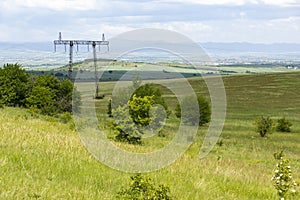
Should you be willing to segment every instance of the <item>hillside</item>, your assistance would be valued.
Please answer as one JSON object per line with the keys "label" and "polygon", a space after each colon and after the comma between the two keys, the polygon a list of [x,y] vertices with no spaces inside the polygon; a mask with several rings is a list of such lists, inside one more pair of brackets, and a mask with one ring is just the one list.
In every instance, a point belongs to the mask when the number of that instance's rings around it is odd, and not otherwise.
{"label": "hillside", "polygon": [[[185,154],[171,165],[158,171],[146,174],[156,182],[169,185],[174,199],[206,199],[210,200],[221,199],[267,199],[271,200],[276,199],[276,192],[271,181],[276,162],[273,157],[273,153],[284,149],[286,157],[290,159],[295,178],[300,181],[300,89],[300,73],[277,73],[273,74],[238,75],[223,77],[227,98],[227,115],[225,125],[221,137],[211,153],[205,159],[199,159],[198,156],[207,126],[201,128],[193,144]],[[48,117],[33,115],[27,110],[19,108],[6,108],[0,109],[0,199],[114,199],[117,192],[129,183],[130,174],[114,170],[98,162],[84,147],[81,143],[78,134],[71,123],[63,124],[59,119]],[[279,133],[275,131],[266,138],[262,138],[255,132],[253,122],[260,115],[270,116],[274,119],[285,117],[293,123],[292,133]],[[99,119],[105,122],[107,102],[114,84],[113,82],[103,82],[100,91],[106,95],[105,99],[97,101]],[[208,96],[208,92],[202,79],[198,78],[189,79],[196,92]],[[171,93],[164,93],[171,109],[175,107],[174,98]],[[300,199],[299,194],[291,199]],[[147,149],[147,142],[145,147],[137,147]],[[126,148],[135,150],[132,146]],[[157,137],[152,140],[160,139]]]}

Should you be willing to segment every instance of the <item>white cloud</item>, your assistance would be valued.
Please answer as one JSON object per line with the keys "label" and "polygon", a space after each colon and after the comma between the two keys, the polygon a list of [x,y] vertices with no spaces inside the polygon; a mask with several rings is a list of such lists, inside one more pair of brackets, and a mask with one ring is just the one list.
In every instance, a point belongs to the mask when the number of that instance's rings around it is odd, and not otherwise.
{"label": "white cloud", "polygon": [[0,0],[0,28],[6,32],[0,33],[0,41],[13,41],[17,39],[21,41],[40,41],[44,40],[49,41],[56,38],[59,31],[63,31],[63,37],[68,38],[80,39],[99,38],[101,33],[105,32],[108,37],[112,37],[120,33],[138,28],[162,28],[172,30],[186,35],[196,41],[237,41],[260,42],[300,42],[299,19],[300,14],[298,10],[299,0],[203,0],[158,0],[140,1],[128,0],[124,1],[92,0],[89,1],[79,0]]}
{"label": "white cloud", "polygon": [[16,9],[36,8],[39,9],[48,9],[60,11],[67,10],[92,10],[94,9],[105,5],[105,2],[102,0],[101,1],[93,0],[84,1],[82,0],[2,0],[0,7],[3,7],[11,10]]}
{"label": "white cloud", "polygon": [[261,0],[262,3],[270,5],[283,6],[300,6],[300,1],[298,0]]}
{"label": "white cloud", "polygon": [[264,4],[280,6],[293,6],[297,5],[300,6],[300,2],[297,0],[163,0],[163,2],[167,2],[172,3],[172,2],[179,3],[190,3],[194,4],[211,5],[236,5],[255,4]]}

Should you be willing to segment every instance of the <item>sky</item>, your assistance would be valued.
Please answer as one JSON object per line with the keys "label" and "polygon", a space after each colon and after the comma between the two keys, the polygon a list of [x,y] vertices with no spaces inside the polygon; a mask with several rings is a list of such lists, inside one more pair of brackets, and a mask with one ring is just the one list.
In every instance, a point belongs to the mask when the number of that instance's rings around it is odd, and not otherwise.
{"label": "sky", "polygon": [[172,30],[182,34],[197,42],[238,42],[261,43],[300,43],[300,0],[182,0],[80,0],[0,0],[0,42],[43,42],[52,41],[58,38],[58,32],[62,32],[63,39],[86,39],[101,40],[101,34],[105,33],[107,39],[118,35],[127,31],[143,28],[156,28]]}

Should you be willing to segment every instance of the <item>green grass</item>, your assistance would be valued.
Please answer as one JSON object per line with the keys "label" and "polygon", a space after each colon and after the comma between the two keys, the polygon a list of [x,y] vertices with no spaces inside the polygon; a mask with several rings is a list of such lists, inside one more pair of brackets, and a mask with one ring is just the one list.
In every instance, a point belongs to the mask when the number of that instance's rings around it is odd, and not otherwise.
{"label": "green grass", "polygon": [[[276,192],[272,185],[271,179],[276,162],[273,158],[273,153],[282,150],[291,161],[294,177],[300,181],[300,73],[278,73],[276,74],[242,75],[230,76],[222,78],[226,87],[227,101],[227,115],[225,125],[220,140],[224,144],[215,146],[211,153],[203,159],[197,158],[207,127],[201,127],[193,143],[187,152],[171,165],[157,171],[146,174],[157,183],[170,185],[171,193],[175,199],[247,199],[251,200],[276,199]],[[73,130],[71,124],[64,124],[53,118],[32,116],[27,110],[19,108],[9,108],[0,109],[0,199],[114,199],[117,192],[128,185],[130,174],[114,170],[100,163],[88,153],[81,143],[77,132]],[[276,119],[284,116],[293,123],[292,133],[281,133],[275,132],[266,138],[262,138],[254,130],[253,120],[262,115],[268,115]],[[175,133],[173,125],[179,122],[172,113],[167,124],[169,125],[166,129],[168,134],[166,138],[153,137],[145,141],[145,145],[137,147],[130,145],[117,144],[122,148],[133,151],[151,151],[165,145]],[[103,100],[97,100],[98,118],[102,124],[107,121],[106,108],[110,93],[114,86],[113,82],[100,84],[101,93],[106,95]],[[198,78],[194,78],[189,80],[197,93],[209,96],[204,81]],[[176,100],[170,91],[166,91],[165,96],[171,110],[175,107]],[[299,195],[289,199],[300,199]]]}

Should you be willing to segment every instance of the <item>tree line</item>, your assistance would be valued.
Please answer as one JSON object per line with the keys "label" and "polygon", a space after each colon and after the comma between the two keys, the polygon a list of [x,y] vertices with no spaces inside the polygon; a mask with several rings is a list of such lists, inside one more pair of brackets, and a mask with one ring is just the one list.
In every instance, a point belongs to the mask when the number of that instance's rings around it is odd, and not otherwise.
{"label": "tree line", "polygon": [[[20,64],[5,64],[0,70],[0,106],[23,107],[28,108],[32,110],[41,114],[50,115],[54,115],[59,113],[70,112],[78,112],[80,105],[80,96],[73,84],[69,79],[58,80],[54,75],[34,76],[29,74],[24,70]],[[72,97],[73,99],[73,105],[72,102]]]}

